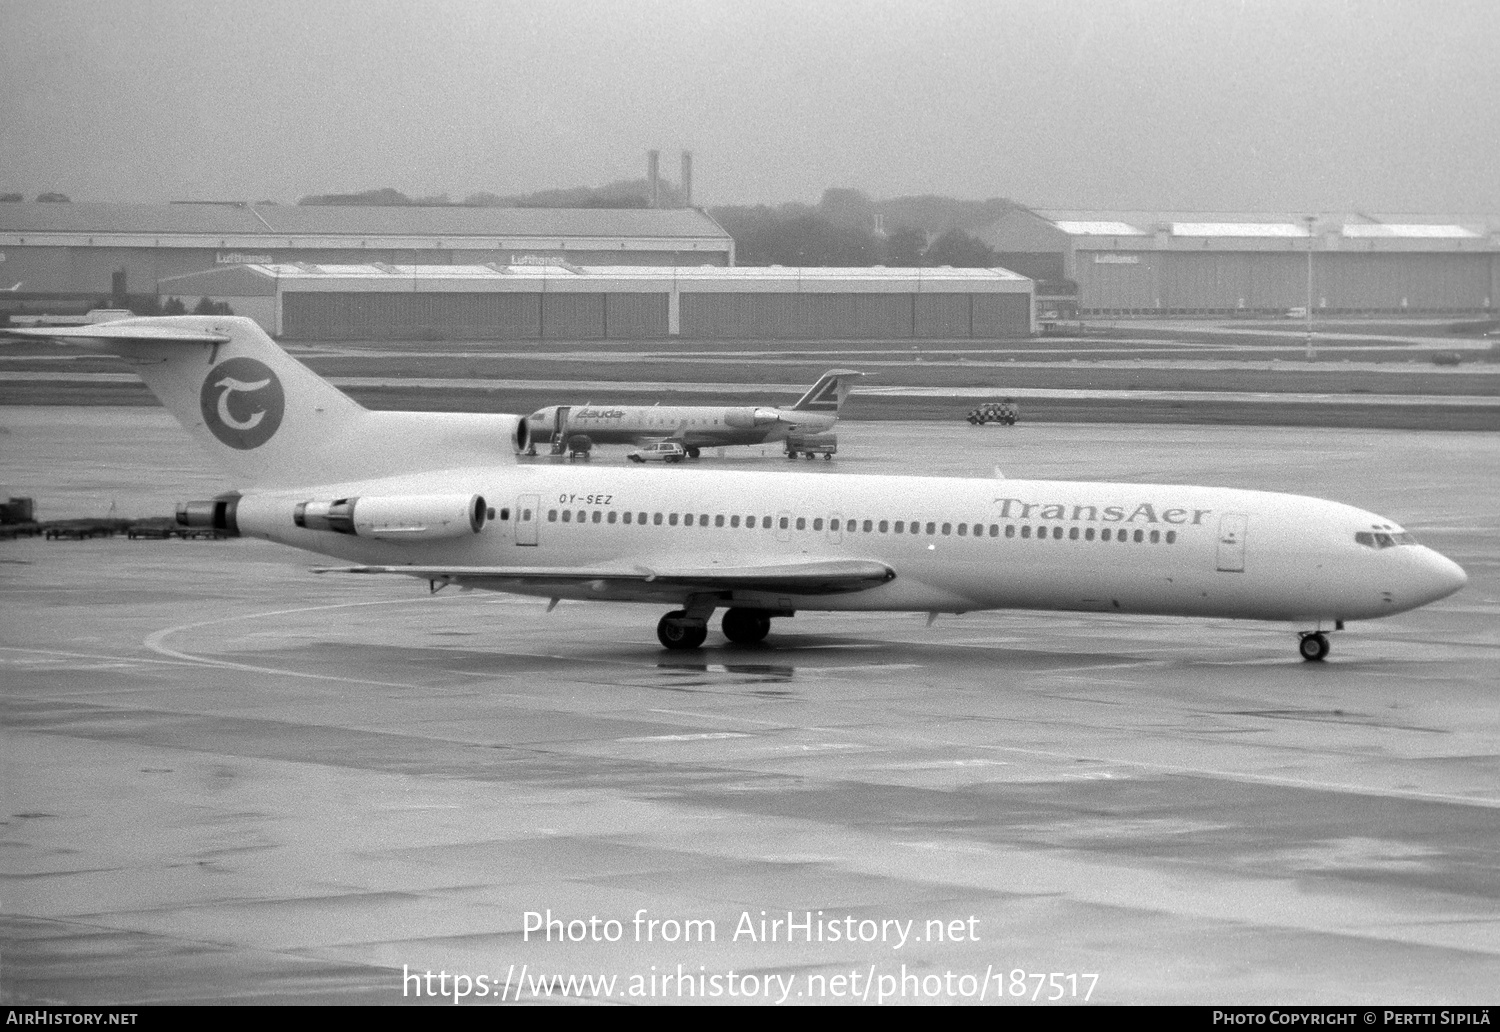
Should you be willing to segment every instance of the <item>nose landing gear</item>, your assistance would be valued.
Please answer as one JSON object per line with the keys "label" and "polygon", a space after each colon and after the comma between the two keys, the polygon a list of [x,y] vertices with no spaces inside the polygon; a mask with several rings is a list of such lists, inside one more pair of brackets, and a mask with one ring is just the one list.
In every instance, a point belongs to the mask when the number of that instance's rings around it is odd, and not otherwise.
{"label": "nose landing gear", "polygon": [[1309,632],[1301,635],[1299,643],[1299,653],[1305,661],[1314,662],[1322,662],[1330,652],[1331,647],[1327,636],[1321,632]]}

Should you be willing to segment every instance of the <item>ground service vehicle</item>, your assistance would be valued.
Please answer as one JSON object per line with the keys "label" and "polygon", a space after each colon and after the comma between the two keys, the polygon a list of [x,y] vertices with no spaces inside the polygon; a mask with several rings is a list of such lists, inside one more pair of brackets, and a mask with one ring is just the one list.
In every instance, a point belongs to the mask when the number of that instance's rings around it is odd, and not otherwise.
{"label": "ground service vehicle", "polygon": [[682,461],[686,456],[686,452],[682,445],[672,441],[658,441],[633,450],[627,453],[627,458],[634,462],[641,463],[652,461],[659,461],[673,463]]}
{"label": "ground service vehicle", "polygon": [[969,411],[967,421],[974,425],[982,425],[986,423],[996,423],[1007,426],[1016,424],[1018,417],[1018,407],[1010,399],[1000,402],[989,402]]}
{"label": "ground service vehicle", "polygon": [[786,454],[790,460],[802,455],[811,460],[815,455],[822,454],[827,461],[837,452],[837,436],[831,433],[802,435],[794,434],[787,437],[785,446]]}

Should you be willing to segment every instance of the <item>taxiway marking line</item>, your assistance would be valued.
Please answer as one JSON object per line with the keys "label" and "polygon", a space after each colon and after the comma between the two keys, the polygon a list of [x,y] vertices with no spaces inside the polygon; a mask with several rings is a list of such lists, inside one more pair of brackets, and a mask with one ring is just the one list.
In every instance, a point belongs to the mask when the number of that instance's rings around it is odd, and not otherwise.
{"label": "taxiway marking line", "polygon": [[146,656],[136,656],[132,657],[89,654],[47,649],[9,646],[0,646],[0,651],[30,653],[80,659],[101,660],[120,663],[127,663],[131,662],[181,666],[188,665],[200,665],[191,661],[162,659]]}
{"label": "taxiway marking line", "polygon": [[388,605],[411,605],[431,603],[443,599],[430,598],[368,601],[303,607],[239,615],[179,625],[157,631],[145,638],[143,644],[154,652],[196,665],[357,684],[420,690],[423,686],[406,683],[387,682],[256,665],[194,655],[169,648],[162,643],[166,638],[178,633],[203,627],[299,613],[318,612],[347,608]]}
{"label": "taxiway marking line", "polygon": [[991,750],[996,752],[1072,762],[1083,760],[1106,766],[1122,767],[1161,773],[1188,775],[1300,788],[1391,798],[1401,798],[1461,804],[1500,809],[1500,799],[1363,786],[1345,783],[1312,781],[1281,776],[1113,758],[1000,745],[977,746],[971,743],[912,736],[889,736],[883,736],[905,742],[923,741],[932,744],[976,750]]}

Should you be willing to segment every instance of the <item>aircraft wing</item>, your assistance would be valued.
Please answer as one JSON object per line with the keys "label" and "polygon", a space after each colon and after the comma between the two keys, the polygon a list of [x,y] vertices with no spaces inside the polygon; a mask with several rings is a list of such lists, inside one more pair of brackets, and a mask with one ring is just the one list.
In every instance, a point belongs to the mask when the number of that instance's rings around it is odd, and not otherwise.
{"label": "aircraft wing", "polygon": [[641,565],[626,567],[430,566],[407,565],[318,568],[316,573],[403,574],[434,582],[505,590],[504,584],[531,589],[601,586],[605,583],[659,589],[683,589],[689,591],[770,591],[794,595],[817,595],[859,592],[895,579],[896,572],[884,563],[861,560],[819,560],[766,566],[648,567]]}

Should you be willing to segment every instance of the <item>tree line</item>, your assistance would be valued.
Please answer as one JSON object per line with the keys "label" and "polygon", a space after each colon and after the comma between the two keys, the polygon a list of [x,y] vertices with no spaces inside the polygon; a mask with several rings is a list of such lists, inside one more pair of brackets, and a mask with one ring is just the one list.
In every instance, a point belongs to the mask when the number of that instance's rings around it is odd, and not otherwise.
{"label": "tree line", "polygon": [[975,228],[994,220],[1011,202],[966,202],[945,198],[906,198],[876,203],[859,190],[827,189],[817,205],[790,203],[777,206],[729,206],[710,209],[709,213],[735,240],[737,264],[753,266],[776,265],[792,266],[991,267],[998,265],[996,251],[963,227]]}

